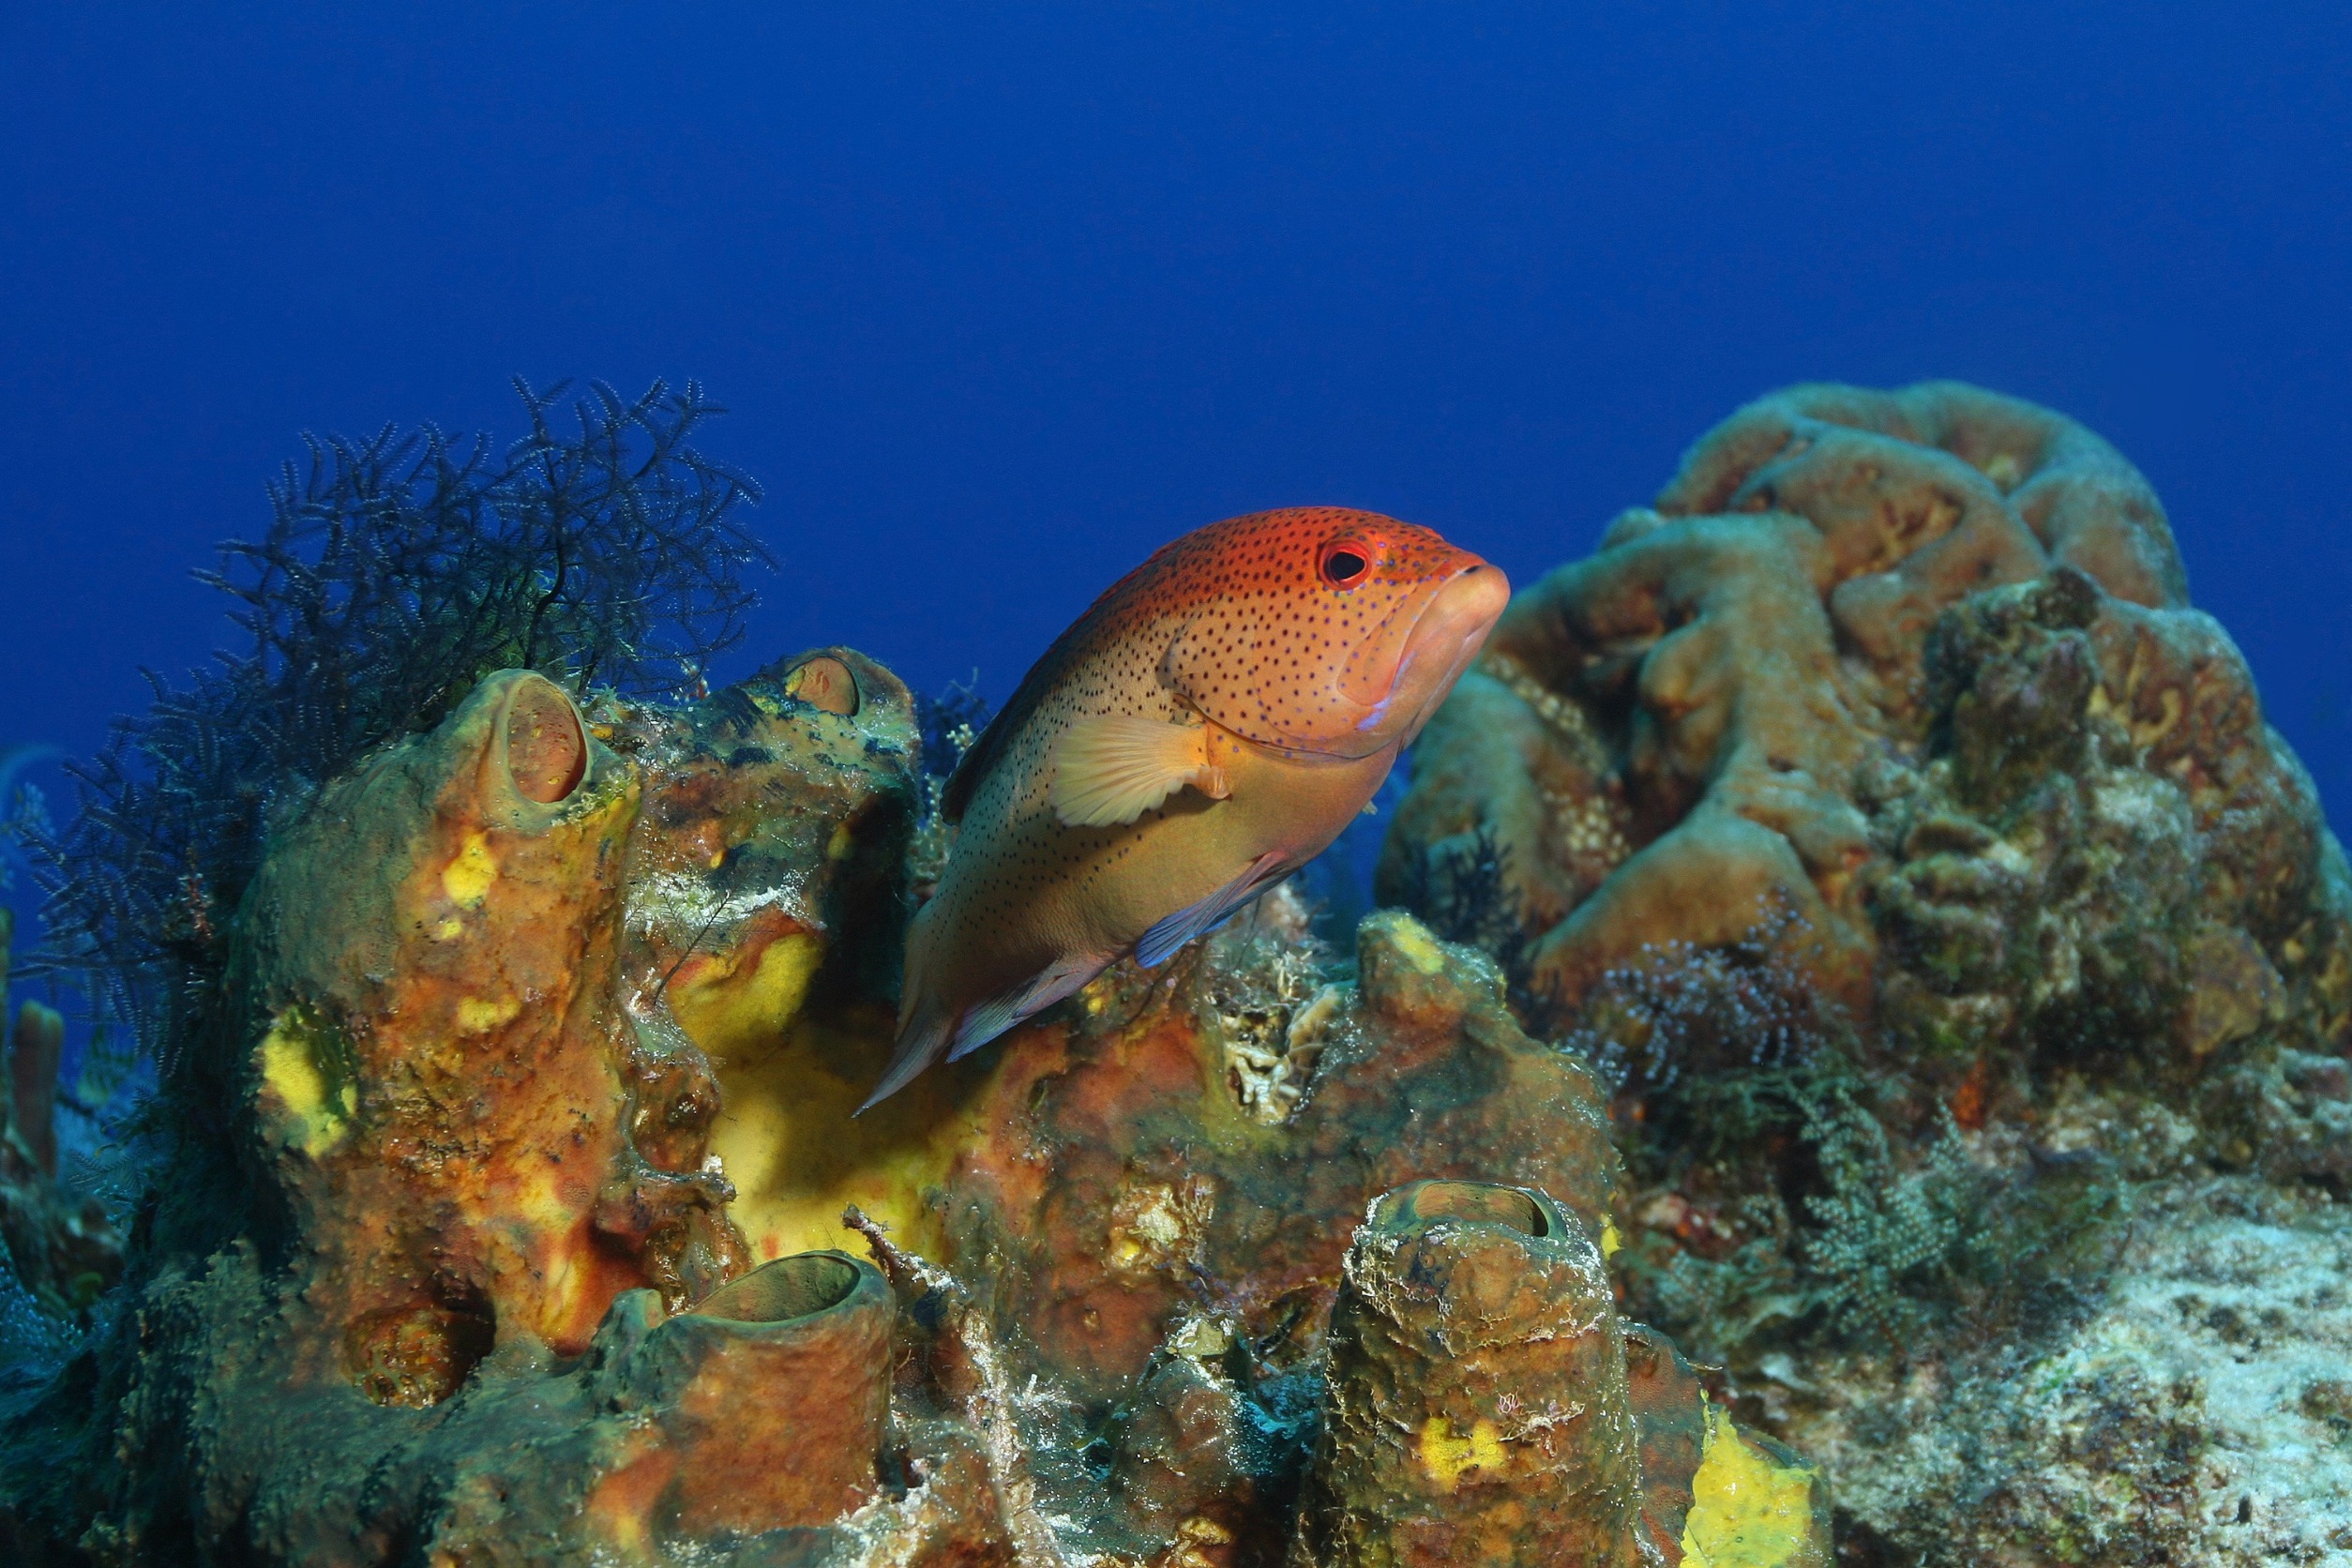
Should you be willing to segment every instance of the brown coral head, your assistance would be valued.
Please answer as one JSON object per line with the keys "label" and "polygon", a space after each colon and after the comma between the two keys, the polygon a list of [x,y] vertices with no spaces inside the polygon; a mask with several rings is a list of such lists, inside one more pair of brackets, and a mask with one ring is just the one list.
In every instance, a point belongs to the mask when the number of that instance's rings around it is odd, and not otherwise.
{"label": "brown coral head", "polygon": [[1470,1182],[1432,1180],[1413,1183],[1384,1195],[1373,1203],[1366,1221],[1374,1229],[1392,1232],[1425,1229],[1445,1219],[1497,1224],[1536,1240],[1561,1233],[1565,1224],[1549,1198],[1530,1189]]}
{"label": "brown coral head", "polygon": [[589,755],[586,734],[577,709],[567,694],[543,676],[522,671],[513,675],[495,734],[506,774],[516,791],[526,799],[543,805],[555,805],[568,798],[585,779]]}

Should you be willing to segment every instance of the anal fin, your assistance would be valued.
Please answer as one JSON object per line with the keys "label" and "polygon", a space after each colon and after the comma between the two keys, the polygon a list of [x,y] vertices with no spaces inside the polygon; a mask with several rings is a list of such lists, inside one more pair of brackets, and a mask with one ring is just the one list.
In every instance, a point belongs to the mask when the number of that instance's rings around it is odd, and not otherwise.
{"label": "anal fin", "polygon": [[1079,954],[1063,957],[1030,981],[969,1007],[956,1030],[945,1060],[951,1063],[961,1060],[1022,1021],[1077,991],[1108,966],[1108,960],[1097,955]]}
{"label": "anal fin", "polygon": [[1146,931],[1135,949],[1138,963],[1147,968],[1156,967],[1186,943],[1215,929],[1287,872],[1285,857],[1273,852],[1259,856],[1236,877],[1203,898],[1161,919]]}

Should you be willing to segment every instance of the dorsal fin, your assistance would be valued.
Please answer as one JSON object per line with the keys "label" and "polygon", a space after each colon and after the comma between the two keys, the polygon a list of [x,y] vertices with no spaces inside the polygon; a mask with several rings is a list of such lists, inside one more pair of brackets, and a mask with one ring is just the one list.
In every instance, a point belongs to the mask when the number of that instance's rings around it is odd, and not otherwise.
{"label": "dorsal fin", "polygon": [[966,749],[947,781],[940,800],[940,817],[947,822],[959,822],[973,792],[990,768],[1015,725],[1009,721],[1021,696],[1018,691],[1014,700],[991,717],[972,745]]}
{"label": "dorsal fin", "polygon": [[964,754],[943,790],[940,805],[941,817],[948,822],[959,822],[971,800],[1045,696],[1069,671],[1092,652],[1107,623],[1130,611],[1140,587],[1147,586],[1146,572],[1175,548],[1173,543],[1157,550],[1145,563],[1101,593],[1035,661],[1016,689]]}

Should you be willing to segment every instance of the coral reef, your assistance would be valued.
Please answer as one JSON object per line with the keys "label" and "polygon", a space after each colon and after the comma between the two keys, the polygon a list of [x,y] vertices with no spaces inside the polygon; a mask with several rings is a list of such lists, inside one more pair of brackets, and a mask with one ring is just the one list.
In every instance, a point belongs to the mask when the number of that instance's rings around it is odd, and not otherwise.
{"label": "coral reef", "polygon": [[[0,1290],[26,1292],[52,1315],[66,1316],[85,1310],[122,1277],[124,1242],[98,1199],[60,1181],[56,1110],[65,1028],[61,1015],[29,997],[17,1009],[6,1041],[6,1080],[0,1082],[0,1244],[5,1244],[8,1271],[0,1271]],[[13,931],[12,912],[0,907],[0,1019],[5,1019]]]}
{"label": "coral reef", "polygon": [[[47,1385],[20,1394],[5,1477],[9,1539],[30,1560],[912,1562],[1379,1561],[1293,1527],[1310,1468],[1365,1530],[1417,1527],[1317,1455],[1335,1337],[1380,1214],[1438,1212],[1432,1190],[1488,1192],[1546,1221],[1545,1257],[1496,1253],[1486,1278],[1534,1299],[1570,1260],[1586,1351],[1497,1364],[1465,1386],[1428,1459],[1450,1477],[1436,1513],[1512,1525],[1521,1542],[1602,1528],[1626,1551],[1643,1528],[1681,1557],[1724,1530],[1765,1530],[1789,1562],[1820,1560],[1812,1470],[1710,1418],[1696,1380],[1662,1382],[1642,1402],[1666,1454],[1675,1432],[1703,1432],[1715,1470],[1683,1453],[1645,1471],[1621,1321],[1597,1272],[1620,1183],[1601,1096],[1582,1066],[1516,1027],[1492,963],[1392,912],[1364,922],[1350,964],[1320,949],[1289,893],[1158,972],[1114,969],[1072,1004],[864,1119],[848,1116],[888,1048],[890,958],[920,800],[914,702],[895,677],[849,649],[822,648],[687,703],[572,697],[536,671],[492,673],[429,732],[391,742],[276,822],[230,932],[223,1018],[239,1060],[206,1078],[228,1086],[234,1160],[169,1156],[187,1181],[148,1198],[127,1298]],[[1712,1526],[1707,1500],[1734,1455],[1787,1476],[1783,1513]],[[1582,1452],[1606,1454],[1606,1497],[1550,1479]],[[839,1249],[846,1209],[882,1268]]]}
{"label": "coral reef", "polygon": [[[904,919],[945,853],[938,779],[985,716],[968,688],[931,702],[851,648],[813,648],[715,692],[656,668],[729,628],[740,481],[683,444],[703,403],[596,404],[577,443],[536,430],[504,469],[331,445],[240,581],[260,650],[130,726],[50,864],[68,971],[116,975],[110,1022],[137,1009],[159,1087],[122,1131],[123,1237],[53,1167],[57,1029],[37,1006],[18,1033],[0,1184],[26,1352],[0,1383],[0,1554],[33,1564],[594,1563],[1195,1568],[1497,1562],[1823,1568],[1871,1563],[2317,1561],[2348,1549],[2344,1198],[2352,1182],[2352,877],[2226,635],[2191,607],[2161,507],[2119,455],[2057,415],[1941,384],[1892,394],[1814,386],[1764,399],[1701,442],[1658,503],[1523,596],[1424,740],[1380,873],[1389,901],[1337,941],[1289,887],[1154,971],[1123,963],[984,1051],[853,1117],[889,1050]],[[446,525],[438,599],[323,593],[391,548],[370,518]],[[648,620],[596,596],[648,538],[685,552]],[[369,636],[410,684],[335,695]]]}
{"label": "coral reef", "polygon": [[[1433,723],[1381,865],[1381,892],[1499,957],[1522,1016],[1609,1079],[1633,1219],[1617,1266],[1627,1304],[1722,1365],[1736,1409],[1831,1464],[1855,1561],[2223,1561],[2340,1548],[2340,1522],[2293,1488],[2249,1502],[2264,1528],[2214,1537],[2235,1475],[2299,1472],[2295,1422],[2245,1422],[2219,1345],[2186,1338],[2126,1390],[2119,1348],[2160,1318],[2146,1274],[2184,1280],[2259,1244],[2178,1191],[2230,1191],[2295,1235],[2328,1236],[2352,1144],[2352,883],[2301,766],[2264,719],[2250,672],[2221,627],[2190,607],[2161,506],[2116,452],[2063,417],[1973,388],[1935,383],[1892,393],[1810,385],[1762,399],[1698,443],[1653,507],[1620,517],[1594,556],[1561,568],[1514,602],[1484,660]],[[2282,1356],[2321,1361],[2332,1332],[2304,1274],[2239,1282]]]}

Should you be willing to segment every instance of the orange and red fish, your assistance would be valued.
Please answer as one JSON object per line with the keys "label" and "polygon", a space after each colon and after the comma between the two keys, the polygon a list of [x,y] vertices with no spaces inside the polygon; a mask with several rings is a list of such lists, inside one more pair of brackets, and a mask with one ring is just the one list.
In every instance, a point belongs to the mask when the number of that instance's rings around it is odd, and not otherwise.
{"label": "orange and red fish", "polygon": [[896,1052],[867,1105],[887,1096],[937,1060],[959,1058],[1078,988],[1130,951],[1150,967],[1221,923],[1324,849],[1361,810],[1481,646],[1510,595],[1503,573],[1429,530],[1373,513],[1298,507],[1229,519],[1174,540],[1106,592],[1046,653],[962,760],[942,798],[942,814],[961,825],[944,873],[910,928]]}

